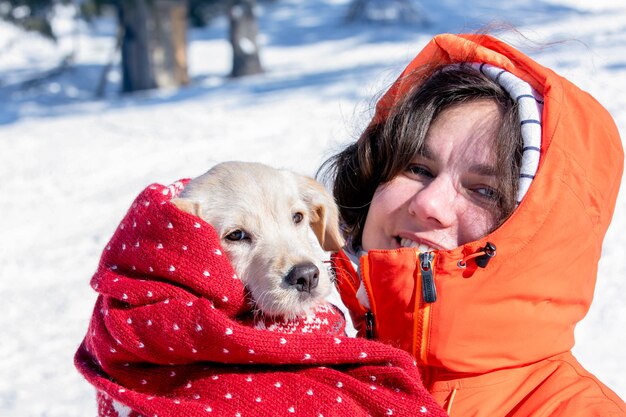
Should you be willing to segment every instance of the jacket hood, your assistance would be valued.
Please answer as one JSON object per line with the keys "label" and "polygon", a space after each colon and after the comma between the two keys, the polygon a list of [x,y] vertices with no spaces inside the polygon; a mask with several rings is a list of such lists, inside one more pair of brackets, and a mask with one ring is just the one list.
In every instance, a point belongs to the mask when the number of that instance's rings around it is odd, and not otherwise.
{"label": "jacket hood", "polygon": [[[540,159],[537,174],[525,197],[511,217],[496,230],[484,238],[449,251],[436,251],[433,268],[438,299],[430,305],[428,334],[414,334],[404,328],[405,337],[414,340],[413,353],[422,364],[459,372],[477,373],[531,363],[570,350],[574,344],[574,326],[585,316],[592,300],[603,238],[611,220],[622,175],[624,158],[621,140],[612,117],[594,98],[551,70],[542,66],[507,44],[487,35],[444,35],[436,36],[414,59],[378,103],[372,124],[384,119],[388,108],[409,89],[410,72],[425,65],[441,65],[465,62],[485,63],[505,69],[528,83],[544,97]],[[371,251],[361,261],[361,268],[371,275],[370,296],[378,311],[389,310],[413,319],[417,293],[415,281],[416,255],[412,248],[392,251]],[[459,261],[483,248],[488,241],[496,245],[496,254],[484,269],[468,262],[466,269],[459,266]],[[378,327],[400,327],[397,320],[384,319],[379,315]],[[347,305],[355,304],[341,291]],[[406,306],[403,314],[399,306]]]}

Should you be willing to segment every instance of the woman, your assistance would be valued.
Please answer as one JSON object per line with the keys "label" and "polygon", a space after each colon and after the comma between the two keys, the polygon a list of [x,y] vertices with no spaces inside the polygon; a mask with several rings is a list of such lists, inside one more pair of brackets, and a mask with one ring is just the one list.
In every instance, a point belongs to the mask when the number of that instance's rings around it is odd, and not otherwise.
{"label": "woman", "polygon": [[327,162],[326,168],[334,177],[334,190],[349,245],[334,257],[340,293],[361,336],[379,339],[409,351],[418,361],[427,388],[451,416],[625,416],[626,406],[620,398],[589,373],[573,358],[574,325],[585,316],[592,299],[602,241],[611,219],[623,169],[623,149],[612,117],[589,95],[506,44],[486,35],[441,35],[434,38],[409,65],[377,105],[375,116],[359,140]]}

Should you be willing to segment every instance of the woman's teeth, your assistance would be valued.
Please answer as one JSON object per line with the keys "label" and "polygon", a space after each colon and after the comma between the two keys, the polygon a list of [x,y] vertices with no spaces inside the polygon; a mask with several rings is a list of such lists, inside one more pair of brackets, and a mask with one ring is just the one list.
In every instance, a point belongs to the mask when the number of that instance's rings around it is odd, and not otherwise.
{"label": "woman's teeth", "polygon": [[401,239],[400,240],[400,245],[401,247],[412,248],[417,248],[419,252],[423,253],[428,252],[435,250],[435,249],[429,246],[422,243],[419,243],[409,239],[403,238]]}

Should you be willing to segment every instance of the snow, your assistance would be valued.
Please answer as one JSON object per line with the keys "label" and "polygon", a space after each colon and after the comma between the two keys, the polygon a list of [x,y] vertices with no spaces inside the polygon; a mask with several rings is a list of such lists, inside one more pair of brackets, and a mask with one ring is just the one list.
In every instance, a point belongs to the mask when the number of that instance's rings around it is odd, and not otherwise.
{"label": "snow", "polygon": [[[96,295],[87,284],[97,265],[101,251],[136,194],[151,182],[167,183],[200,174],[217,162],[232,159],[258,161],[312,175],[323,160],[355,137],[371,115],[373,100],[434,33],[476,30],[488,24],[497,30],[507,21],[519,31],[502,35],[534,58],[561,73],[592,94],[612,113],[623,136],[626,126],[626,5],[607,0],[524,0],[496,3],[485,0],[424,0],[419,4],[429,24],[425,26],[382,24],[344,24],[349,0],[280,0],[260,8],[261,58],[267,73],[241,80],[229,80],[230,56],[225,19],[217,21],[211,28],[191,31],[189,44],[191,85],[183,89],[144,93],[123,97],[117,94],[120,76],[116,65],[101,101],[93,96],[104,66],[112,52],[116,27],[109,18],[88,25],[75,22],[72,8],[59,9],[55,26],[62,33],[57,44],[0,22],[0,231],[0,292],[3,302],[0,318],[0,415],[12,417],[96,415],[95,392],[73,368],[72,357],[85,332]],[[621,295],[626,294],[626,190],[622,189],[612,224],[605,241],[595,300],[588,315],[577,328],[575,352],[581,362],[622,397],[626,397],[626,306]],[[68,55],[74,60],[72,70],[25,87],[20,82],[58,65]]]}

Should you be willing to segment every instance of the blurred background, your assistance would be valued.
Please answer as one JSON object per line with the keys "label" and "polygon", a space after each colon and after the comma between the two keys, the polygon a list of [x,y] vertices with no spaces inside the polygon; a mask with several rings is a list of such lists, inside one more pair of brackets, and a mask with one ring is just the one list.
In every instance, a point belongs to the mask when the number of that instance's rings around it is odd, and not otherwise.
{"label": "blurred background", "polygon": [[[519,0],[504,2],[481,0],[75,0],[0,0],[0,341],[0,416],[96,416],[95,393],[73,368],[73,354],[83,338],[96,296],[89,284],[101,252],[135,196],[150,182],[167,183],[201,174],[217,162],[231,159],[258,161],[312,175],[325,159],[356,138],[371,116],[375,99],[435,33],[488,30],[593,94],[613,115],[623,138],[626,131],[626,4],[609,0]],[[612,225],[605,240],[594,305],[577,329],[575,353],[583,364],[624,398],[626,394],[626,310],[626,191],[622,188]]]}

